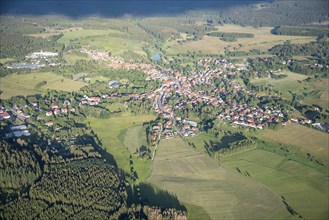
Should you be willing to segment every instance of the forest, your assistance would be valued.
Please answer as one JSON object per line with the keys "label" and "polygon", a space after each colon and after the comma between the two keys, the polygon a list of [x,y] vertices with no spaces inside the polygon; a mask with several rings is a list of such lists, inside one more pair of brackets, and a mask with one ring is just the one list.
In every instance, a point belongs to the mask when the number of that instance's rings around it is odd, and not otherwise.
{"label": "forest", "polygon": [[320,27],[316,27],[298,26],[277,26],[271,30],[271,33],[277,35],[282,35],[301,36],[328,36],[329,32],[329,30],[328,28]]}

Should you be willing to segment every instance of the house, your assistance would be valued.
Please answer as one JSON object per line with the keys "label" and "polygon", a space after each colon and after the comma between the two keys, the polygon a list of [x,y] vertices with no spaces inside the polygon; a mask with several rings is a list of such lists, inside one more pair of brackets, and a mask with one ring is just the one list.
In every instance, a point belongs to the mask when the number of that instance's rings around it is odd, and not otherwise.
{"label": "house", "polygon": [[298,123],[298,119],[296,118],[291,118],[291,121]]}
{"label": "house", "polygon": [[46,116],[52,116],[53,114],[53,112],[52,111],[48,111],[47,113],[46,111]]}
{"label": "house", "polygon": [[54,125],[53,122],[54,121],[49,121],[44,124],[49,127]]}
{"label": "house", "polygon": [[67,108],[63,108],[62,110],[61,108],[61,111],[63,114],[67,114],[68,110]]}
{"label": "house", "polygon": [[0,113],[0,121],[4,120],[5,119],[9,119],[10,118],[10,114],[9,116],[8,112],[2,112],[4,113]]}
{"label": "house", "polygon": [[51,108],[54,109],[58,109],[59,107],[57,102],[56,102],[52,103],[52,104]]}
{"label": "house", "polygon": [[118,81],[114,80],[110,81],[108,81],[108,84],[111,89],[114,88],[118,88],[119,86],[119,85]]}
{"label": "house", "polygon": [[191,121],[186,121],[186,123],[193,127],[197,127],[197,122]]}
{"label": "house", "polygon": [[63,106],[68,106],[72,103],[68,100],[65,100],[63,104],[65,105]]}
{"label": "house", "polygon": [[59,114],[61,111],[59,109],[55,109],[54,112],[55,115]]}

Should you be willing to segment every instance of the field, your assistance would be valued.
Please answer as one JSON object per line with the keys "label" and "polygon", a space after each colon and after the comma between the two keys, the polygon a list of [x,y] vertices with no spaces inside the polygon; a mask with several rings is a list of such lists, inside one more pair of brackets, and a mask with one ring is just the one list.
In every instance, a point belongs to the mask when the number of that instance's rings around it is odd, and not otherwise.
{"label": "field", "polygon": [[146,55],[142,49],[143,43],[135,39],[134,36],[115,30],[110,30],[88,29],[77,29],[79,30],[74,30],[70,32],[66,32],[63,37],[58,40],[59,43],[70,44],[70,43],[79,42],[81,46],[103,51],[110,51],[115,54],[121,54],[125,51],[132,51],[138,54],[142,55]]}
{"label": "field", "polygon": [[218,26],[218,31],[223,32],[230,32],[249,33],[254,34],[254,38],[241,38],[234,42],[229,42],[221,41],[218,37],[206,36],[202,40],[194,41],[188,41],[181,44],[181,45],[175,41],[166,43],[166,47],[168,54],[174,54],[182,52],[193,51],[201,51],[205,53],[220,54],[224,54],[225,47],[229,47],[232,52],[234,48],[240,51],[248,51],[252,49],[257,49],[265,52],[272,47],[276,45],[281,44],[286,41],[290,39],[292,43],[302,44],[300,43],[307,43],[316,39],[313,37],[287,36],[280,36],[271,34],[271,27],[263,27],[259,28],[249,27],[244,27],[237,25],[226,25],[222,26]]}
{"label": "field", "polygon": [[8,58],[0,58],[0,64],[5,64],[9,62],[14,62],[15,60],[16,59]]}
{"label": "field", "polygon": [[[275,218],[286,219],[291,217],[284,205],[279,195],[274,193],[268,188],[248,177],[244,176],[220,166],[217,160],[208,157],[205,153],[193,148],[179,138],[161,141],[154,161],[151,176],[146,180],[172,193],[176,194],[179,200],[185,204],[190,214],[189,219],[270,219]],[[204,216],[205,210],[209,216]],[[200,138],[199,143],[203,142]]]}
{"label": "field", "polygon": [[269,129],[267,129],[260,134],[261,136],[266,138],[272,141],[277,142],[288,145],[291,145],[305,153],[309,153],[322,161],[326,162],[328,165],[329,157],[328,151],[329,145],[329,135],[323,132],[318,131],[301,125],[295,124],[290,124],[281,129],[277,131]]}
{"label": "field", "polygon": [[328,175],[320,172],[316,170],[293,161],[284,159],[284,157],[276,154],[259,149],[253,149],[251,150],[225,157],[220,159],[220,164],[233,170],[237,171],[239,169],[241,173],[248,173],[251,178],[262,183],[271,189],[279,196],[283,196],[288,204],[305,219],[328,219]]}
{"label": "field", "polygon": [[[1,98],[5,99],[14,96],[20,95],[24,95],[24,96],[33,94],[37,92],[44,93],[48,89],[60,90],[67,91],[76,91],[87,84],[75,81],[65,78],[62,76],[49,72],[35,72],[27,74],[12,74],[1,78],[1,82],[0,83],[2,92]],[[36,88],[36,85],[43,81],[47,81],[47,84],[39,88]]]}
{"label": "field", "polygon": [[[129,158],[131,154],[126,145],[124,139],[125,139],[126,129],[136,126],[142,126],[143,122],[147,122],[154,119],[156,116],[148,115],[143,115],[141,116],[135,116],[117,117],[108,119],[104,119],[88,118],[87,122],[88,121],[93,129],[97,134],[102,141],[103,145],[108,152],[113,155],[116,162],[120,168],[129,173],[130,169]],[[151,161],[145,161],[133,156],[134,167],[138,174],[140,180],[146,179],[150,173],[151,165]]]}
{"label": "field", "polygon": [[321,79],[314,82],[310,83],[311,91],[308,98],[305,99],[305,101],[309,104],[316,104],[326,109],[329,109],[329,102],[328,104],[329,96],[329,89],[328,91],[329,85],[329,79],[327,78],[325,79]]}
{"label": "field", "polygon": [[136,150],[136,149],[142,146],[147,146],[146,135],[145,128],[144,130],[142,125],[141,127],[140,125],[138,126],[134,126],[127,129],[124,136],[123,142],[130,152],[132,155]]}
{"label": "field", "polygon": [[307,78],[307,76],[305,75],[295,73],[288,71],[283,72],[279,73],[287,75],[287,77],[280,79],[265,78],[255,79],[250,82],[254,85],[263,85],[268,84],[273,86],[273,89],[282,92],[282,96],[290,101],[292,98],[290,91],[294,93],[298,93],[302,91],[304,91],[304,87],[308,87],[302,82],[297,82],[303,80]]}
{"label": "field", "polygon": [[92,58],[88,56],[88,55],[81,52],[75,51],[70,51],[72,52],[68,52],[64,54],[64,58],[67,62],[71,64],[75,64],[77,62],[75,61],[82,60],[91,60]]}

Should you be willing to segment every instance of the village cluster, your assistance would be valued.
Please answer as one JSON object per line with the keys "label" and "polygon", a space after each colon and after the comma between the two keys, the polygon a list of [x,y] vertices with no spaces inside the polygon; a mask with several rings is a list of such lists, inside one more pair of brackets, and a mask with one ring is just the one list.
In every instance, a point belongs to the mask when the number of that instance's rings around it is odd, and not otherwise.
{"label": "village cluster", "polygon": [[[249,72],[247,64],[234,64],[224,59],[214,58],[201,60],[197,63],[201,70],[197,71],[191,71],[187,77],[172,70],[165,69],[153,64],[149,64],[127,63],[104,52],[100,52],[88,49],[82,48],[81,52],[85,53],[97,60],[110,61],[109,68],[137,69],[143,71],[147,74],[147,81],[154,80],[162,80],[162,86],[145,94],[126,94],[130,99],[144,101],[148,98],[153,104],[154,110],[163,120],[152,125],[152,143],[155,144],[161,139],[168,139],[177,136],[191,136],[195,135],[199,132],[198,123],[187,118],[178,117],[175,113],[176,110],[184,109],[188,106],[195,107],[200,104],[204,105],[211,106],[217,110],[217,118],[229,124],[257,129],[262,129],[273,123],[282,123],[284,126],[292,121],[293,122],[303,124],[311,124],[316,127],[321,127],[322,125],[318,123],[312,124],[311,120],[292,118],[289,120],[287,111],[271,106],[254,106],[246,103],[242,104],[237,103],[231,98],[227,98],[228,95],[233,94],[241,96],[250,96],[258,98],[258,94],[250,91],[234,80],[234,76],[243,71]],[[3,107],[0,111],[0,120],[6,120],[13,116],[22,121],[21,125],[16,126],[11,126],[5,136],[8,138],[13,137],[30,136],[29,128],[23,123],[32,116],[25,113],[22,107],[18,107],[15,104],[10,110]],[[56,101],[52,103],[49,109],[45,109],[45,118],[39,116],[36,121],[44,121],[45,127],[51,127],[55,124],[53,119],[46,120],[51,116],[66,115],[69,113],[75,113],[76,109],[70,105],[70,100],[66,100],[59,105]],[[83,105],[96,106],[103,102],[101,101],[123,96],[123,94],[114,93],[110,93],[99,96],[89,97],[86,95],[77,100],[79,106]],[[57,53],[47,52],[40,52],[32,53],[27,59],[35,60],[46,59],[57,56]],[[115,80],[108,81],[108,88],[113,89],[118,88],[121,84]],[[207,91],[200,90],[199,88],[206,87],[211,88],[214,84],[215,80],[219,86]],[[32,107],[37,111],[41,111],[37,103],[31,103]],[[174,104],[169,104],[168,101],[171,97],[175,100]]]}

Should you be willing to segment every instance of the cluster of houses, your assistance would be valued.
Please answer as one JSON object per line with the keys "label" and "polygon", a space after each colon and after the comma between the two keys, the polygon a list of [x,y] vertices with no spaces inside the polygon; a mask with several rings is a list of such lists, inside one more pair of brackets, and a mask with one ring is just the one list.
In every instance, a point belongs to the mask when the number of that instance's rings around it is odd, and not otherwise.
{"label": "cluster of houses", "polygon": [[[59,114],[65,115],[69,113],[67,112],[73,112],[73,113],[77,110],[73,107],[69,107],[71,103],[70,102],[69,100],[65,100],[63,103],[63,108],[60,108],[57,102],[53,102],[51,105],[51,108],[45,114],[45,116],[49,117],[55,115],[61,115]],[[52,124],[50,121],[49,124],[46,123],[47,126],[52,126]],[[36,106],[37,108],[37,103],[34,103]]]}
{"label": "cluster of houses", "polygon": [[79,103],[79,105],[84,105],[95,106],[99,104],[101,100],[101,97],[89,97],[85,95],[84,98],[81,99]]}
{"label": "cluster of houses", "polygon": [[[162,79],[162,86],[148,94],[148,98],[152,100],[155,111],[166,120],[159,129],[159,124],[153,126],[153,144],[159,138],[171,138],[178,134],[184,136],[195,135],[198,131],[197,126],[191,126],[181,122],[186,120],[182,120],[174,115],[174,111],[169,105],[165,103],[166,98],[173,94],[178,94],[184,98],[177,99],[174,109],[179,109],[186,108],[186,105],[194,106],[201,102],[216,107],[220,107],[224,110],[216,117],[233,125],[262,129],[273,123],[278,123],[281,121],[283,126],[290,122],[287,118],[287,112],[281,109],[277,109],[271,106],[254,107],[247,104],[236,104],[229,100],[224,101],[222,97],[228,93],[241,94],[245,93],[249,96],[253,96],[258,97],[257,94],[251,92],[246,89],[240,84],[230,79],[232,75],[236,74],[241,71],[245,71],[249,68],[244,64],[233,64],[221,59],[206,59],[198,62],[199,66],[204,66],[203,70],[196,72],[192,71],[188,76],[183,76],[179,73],[172,74],[170,71],[166,71],[167,74],[151,73],[152,79]],[[199,86],[212,86],[215,79],[218,79],[222,86],[215,88],[209,92],[199,91],[195,89]],[[301,124],[311,124],[311,120],[302,119],[302,120],[291,118],[291,121],[295,121]],[[226,89],[230,86],[230,92]],[[174,124],[177,129],[173,129]]]}
{"label": "cluster of houses", "polygon": [[281,110],[266,106],[266,107],[262,108],[250,107],[246,104],[241,105],[234,105],[233,108],[228,108],[222,113],[216,117],[224,121],[227,121],[233,124],[243,126],[260,129],[264,129],[262,128],[272,123],[278,123],[281,117],[282,121],[286,114],[281,111]]}

